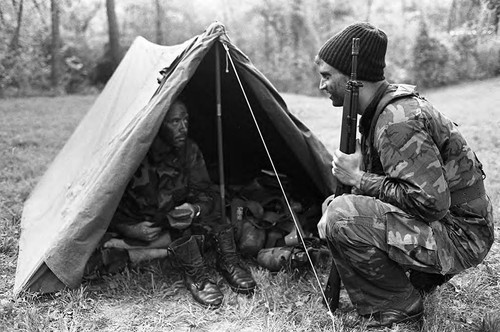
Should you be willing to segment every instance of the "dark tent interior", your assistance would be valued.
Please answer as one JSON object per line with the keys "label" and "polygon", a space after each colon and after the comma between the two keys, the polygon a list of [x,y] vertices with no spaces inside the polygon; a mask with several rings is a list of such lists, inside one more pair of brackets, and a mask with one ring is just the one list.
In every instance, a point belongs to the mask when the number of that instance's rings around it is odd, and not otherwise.
{"label": "dark tent interior", "polygon": [[[182,97],[190,111],[190,121],[189,134],[199,145],[203,153],[213,182],[219,183],[217,140],[217,120],[215,60],[215,47],[220,47],[221,106],[222,110],[223,146],[225,181],[228,185],[243,185],[262,174],[261,170],[273,171],[269,159],[242,91],[230,63],[226,63],[225,51],[220,43],[215,43],[201,62],[195,73],[182,92]],[[255,93],[260,91],[253,89],[242,77],[242,71],[249,69],[237,66],[238,74],[276,169],[279,174],[284,174],[293,187],[293,193],[287,193],[302,201],[321,201],[325,198],[317,188],[291,149],[287,140],[278,130],[269,116],[269,112],[279,112],[284,121],[294,121],[298,127],[304,126],[291,115],[276,109],[280,107],[286,110],[286,105],[278,93],[272,93],[267,89],[260,97],[260,102]],[[261,81],[261,91],[266,86]],[[253,75],[252,71],[247,74]],[[261,103],[262,99],[266,104]]]}

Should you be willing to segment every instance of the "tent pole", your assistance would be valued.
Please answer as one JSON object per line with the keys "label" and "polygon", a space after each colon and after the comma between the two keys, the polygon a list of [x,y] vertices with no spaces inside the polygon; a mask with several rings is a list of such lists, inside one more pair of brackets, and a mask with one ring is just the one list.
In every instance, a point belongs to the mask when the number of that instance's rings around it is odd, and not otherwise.
{"label": "tent pole", "polygon": [[215,78],[216,96],[217,118],[217,131],[218,153],[219,177],[221,218],[223,223],[227,222],[226,221],[225,196],[224,166],[223,153],[223,147],[222,124],[222,117],[221,94],[221,85],[220,62],[220,54],[219,47],[218,43],[215,43]]}

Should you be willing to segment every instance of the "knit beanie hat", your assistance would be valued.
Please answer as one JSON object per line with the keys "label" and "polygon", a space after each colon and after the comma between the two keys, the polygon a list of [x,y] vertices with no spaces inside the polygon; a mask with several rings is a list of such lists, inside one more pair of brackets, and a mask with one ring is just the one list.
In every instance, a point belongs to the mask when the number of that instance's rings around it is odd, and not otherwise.
{"label": "knit beanie hat", "polygon": [[320,49],[318,55],[320,59],[349,77],[351,73],[352,51],[352,38],[360,38],[360,47],[357,63],[357,79],[368,81],[379,81],[384,79],[385,57],[387,46],[387,37],[385,32],[368,23],[355,23],[347,27],[329,39]]}

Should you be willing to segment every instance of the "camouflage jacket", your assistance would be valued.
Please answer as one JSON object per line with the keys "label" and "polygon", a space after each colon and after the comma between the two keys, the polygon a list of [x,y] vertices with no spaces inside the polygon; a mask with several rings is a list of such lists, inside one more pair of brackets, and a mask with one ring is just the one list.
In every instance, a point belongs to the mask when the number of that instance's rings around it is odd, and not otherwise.
{"label": "camouflage jacket", "polygon": [[156,222],[167,227],[167,213],[175,207],[185,202],[200,204],[205,214],[213,208],[213,198],[210,194],[211,184],[203,156],[198,146],[192,141],[188,139],[184,149],[177,150],[163,144],[160,138],[156,138],[150,150],[138,168],[128,184],[110,226],[120,223],[138,223],[146,220]]}
{"label": "camouflage jacket", "polygon": [[[401,85],[391,85],[371,103],[360,119],[363,160],[366,173],[362,177],[359,194],[371,196],[400,209],[401,213],[392,213],[386,216],[386,240],[390,247],[398,249],[390,252],[391,258],[408,266],[424,268],[431,266],[439,273],[457,273],[482,261],[490,249],[494,239],[493,209],[488,196],[483,194],[473,199],[451,205],[451,193],[478,183],[484,178],[481,164],[472,150],[453,122],[434,108],[428,101],[418,95],[412,87]],[[411,220],[420,220],[425,223],[416,223]]]}
{"label": "camouflage jacket", "polygon": [[390,100],[378,117],[371,120],[372,130],[365,130],[365,135],[362,135],[362,148],[366,172],[359,187],[362,194],[376,197],[428,222],[442,219],[450,209],[450,192],[467,187],[481,180],[484,175],[481,164],[453,122],[435,109],[428,101],[420,97],[409,85],[390,85],[382,99]]}

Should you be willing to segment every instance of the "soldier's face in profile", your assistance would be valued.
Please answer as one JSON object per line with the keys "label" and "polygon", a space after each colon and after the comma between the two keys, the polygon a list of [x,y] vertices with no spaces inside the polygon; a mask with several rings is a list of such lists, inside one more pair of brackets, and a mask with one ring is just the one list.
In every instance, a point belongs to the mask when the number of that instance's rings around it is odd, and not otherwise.
{"label": "soldier's face in profile", "polygon": [[189,119],[188,118],[188,113],[187,109],[185,105],[180,103],[174,103],[168,111],[162,124],[162,138],[169,144],[177,148],[179,148],[185,145],[187,139]]}
{"label": "soldier's face in profile", "polygon": [[322,60],[317,58],[316,61],[318,71],[321,77],[320,80],[319,89],[328,93],[334,107],[335,106],[342,106],[343,104],[345,91],[347,82],[350,78],[334,68]]}

